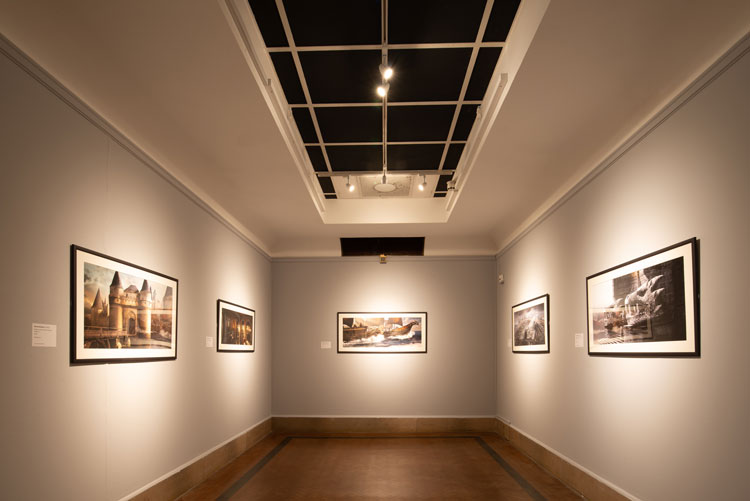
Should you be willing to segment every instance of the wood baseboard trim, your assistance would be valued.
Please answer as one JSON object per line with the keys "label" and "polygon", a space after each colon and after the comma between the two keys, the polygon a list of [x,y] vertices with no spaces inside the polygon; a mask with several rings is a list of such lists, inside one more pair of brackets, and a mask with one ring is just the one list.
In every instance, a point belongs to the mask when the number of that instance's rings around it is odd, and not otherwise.
{"label": "wood baseboard trim", "polygon": [[475,433],[480,432],[497,433],[496,419],[492,417],[280,417],[273,417],[273,431],[283,433],[401,433],[408,434],[439,433]]}
{"label": "wood baseboard trim", "polygon": [[515,447],[552,475],[568,486],[582,495],[585,499],[595,501],[612,501],[635,500],[638,499],[596,477],[591,473],[526,435],[500,419],[496,419],[497,426],[496,432],[511,443]]}
{"label": "wood baseboard trim", "polygon": [[273,418],[270,417],[230,440],[175,471],[149,487],[129,498],[132,501],[142,501],[173,500],[203,482],[214,473],[252,447],[272,432]]}

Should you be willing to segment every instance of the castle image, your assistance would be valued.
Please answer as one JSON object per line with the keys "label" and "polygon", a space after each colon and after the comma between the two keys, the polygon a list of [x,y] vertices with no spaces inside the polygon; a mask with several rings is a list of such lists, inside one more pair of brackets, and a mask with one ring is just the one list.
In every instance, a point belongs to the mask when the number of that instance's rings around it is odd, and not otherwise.
{"label": "castle image", "polygon": [[89,310],[85,315],[85,342],[93,347],[115,347],[130,346],[134,337],[149,340],[153,338],[170,339],[172,322],[172,288],[168,286],[159,307],[155,307],[155,292],[149,285],[148,280],[144,280],[140,291],[134,284],[124,289],[119,274],[116,270],[109,288],[108,304],[102,297],[101,290],[97,289],[96,295]]}

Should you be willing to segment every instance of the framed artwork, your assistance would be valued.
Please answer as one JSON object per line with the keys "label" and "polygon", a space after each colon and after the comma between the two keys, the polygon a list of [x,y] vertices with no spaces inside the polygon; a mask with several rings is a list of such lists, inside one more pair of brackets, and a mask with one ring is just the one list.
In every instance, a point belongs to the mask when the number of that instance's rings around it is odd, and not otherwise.
{"label": "framed artwork", "polygon": [[549,353],[549,293],[512,306],[512,352],[517,353]]}
{"label": "framed artwork", "polygon": [[217,303],[217,351],[222,352],[251,352],[255,351],[255,336],[254,323],[255,311],[251,309],[219,299]]}
{"label": "framed artwork", "polygon": [[72,244],[71,249],[71,363],[137,362],[176,359],[178,286],[178,280],[166,275],[96,252]]}
{"label": "framed artwork", "polygon": [[339,353],[427,353],[427,312],[353,313],[338,313],[338,341],[337,348]]}
{"label": "framed artwork", "polygon": [[699,346],[697,240],[692,238],[588,277],[586,281],[587,293],[588,351],[590,355],[643,356],[651,355],[666,356],[699,356]]}

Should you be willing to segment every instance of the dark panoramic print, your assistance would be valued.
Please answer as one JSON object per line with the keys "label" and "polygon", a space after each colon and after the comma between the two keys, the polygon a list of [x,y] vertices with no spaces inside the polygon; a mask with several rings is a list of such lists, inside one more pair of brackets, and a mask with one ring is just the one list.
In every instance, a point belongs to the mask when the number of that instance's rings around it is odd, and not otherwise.
{"label": "dark panoramic print", "polygon": [[514,346],[545,345],[545,333],[544,304],[538,304],[531,307],[513,312],[514,332]]}
{"label": "dark panoramic print", "polygon": [[173,291],[169,286],[86,262],[84,266],[84,347],[109,349],[126,348],[159,348],[170,349],[172,344],[172,313]]}
{"label": "dark panoramic print", "polygon": [[610,282],[599,284],[598,287],[610,287],[612,303],[594,308],[593,313],[594,342],[599,345],[618,343],[680,341],[687,339],[685,312],[684,259],[681,257],[612,279]]}
{"label": "dark panoramic print", "polygon": [[396,347],[422,344],[422,326],[420,317],[376,317],[372,318],[350,317],[343,317],[343,347]]}

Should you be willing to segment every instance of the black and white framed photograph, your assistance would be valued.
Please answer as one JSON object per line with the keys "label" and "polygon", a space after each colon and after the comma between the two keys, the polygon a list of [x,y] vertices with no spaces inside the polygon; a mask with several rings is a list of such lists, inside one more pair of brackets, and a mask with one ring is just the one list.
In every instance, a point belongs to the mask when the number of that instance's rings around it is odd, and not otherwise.
{"label": "black and white framed photograph", "polygon": [[512,306],[512,352],[517,353],[548,353],[550,349],[549,334],[549,293]]}
{"label": "black and white framed photograph", "polygon": [[255,311],[249,308],[219,299],[217,302],[217,351],[224,352],[253,352],[255,349],[255,327],[254,323],[255,315]]}
{"label": "black and white framed photograph", "polygon": [[164,274],[109,256],[77,246],[71,245],[71,363],[135,362],[176,359],[178,286],[178,280]]}
{"label": "black and white framed photograph", "polygon": [[427,312],[362,313],[338,313],[338,352],[343,353],[425,353],[427,349]]}
{"label": "black and white framed photograph", "polygon": [[697,239],[692,238],[587,277],[588,350],[590,355],[644,356],[648,355],[671,356],[699,356],[699,347],[697,243]]}

